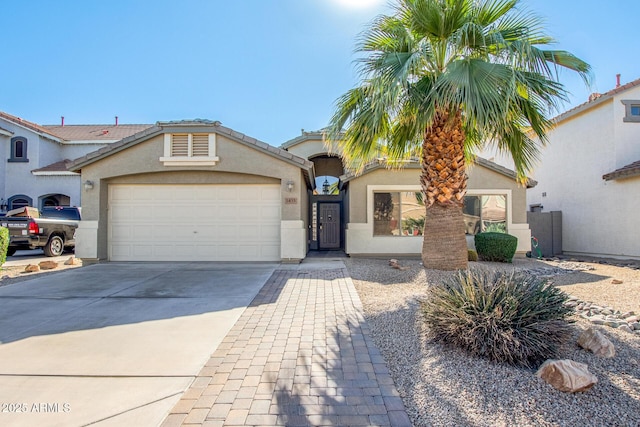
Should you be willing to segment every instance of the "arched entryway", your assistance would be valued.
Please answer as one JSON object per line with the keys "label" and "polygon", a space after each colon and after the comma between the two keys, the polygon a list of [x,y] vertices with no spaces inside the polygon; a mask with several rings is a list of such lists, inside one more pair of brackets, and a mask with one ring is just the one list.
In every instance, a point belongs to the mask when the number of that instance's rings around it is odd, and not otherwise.
{"label": "arched entryway", "polygon": [[64,206],[70,206],[70,197],[66,195],[62,194],[46,194],[48,195],[43,195],[39,197],[39,202],[38,204],[40,210],[45,207]]}
{"label": "arched entryway", "polygon": [[32,206],[32,198],[25,195],[21,194],[19,195],[15,195],[9,198],[7,202],[7,209],[8,211],[19,208],[27,206]]}

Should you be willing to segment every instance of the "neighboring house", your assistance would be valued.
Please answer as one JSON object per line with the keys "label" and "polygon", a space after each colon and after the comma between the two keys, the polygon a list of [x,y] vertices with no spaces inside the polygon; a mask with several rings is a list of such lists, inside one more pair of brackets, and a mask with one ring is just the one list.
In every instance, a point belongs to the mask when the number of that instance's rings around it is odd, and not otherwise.
{"label": "neighboring house", "polygon": [[4,161],[0,162],[0,211],[5,211],[24,206],[31,206],[39,208],[46,206],[80,206],[81,183],[79,174],[66,170],[70,160],[109,144],[150,126],[151,125],[91,125],[43,126],[0,111],[0,139],[4,152]]}
{"label": "neighboring house", "polygon": [[[527,192],[527,202],[531,210],[541,210],[545,212],[562,211],[562,251],[569,255],[587,255],[620,258],[640,258],[640,245],[637,233],[640,204],[640,78],[603,94],[593,94],[588,101],[554,118],[555,127],[548,133],[549,143],[542,151],[540,161],[531,175],[539,184]],[[509,166],[502,158],[499,163]]]}
{"label": "neighboring house", "polygon": [[[346,174],[340,157],[328,154],[320,132],[305,133],[277,148],[208,120],[164,122],[77,159],[70,166],[70,170],[82,174],[82,181],[91,184],[83,194],[83,220],[77,234],[76,255],[86,261],[300,261],[311,250],[344,249],[349,255],[420,254],[422,241],[422,207],[416,165],[410,165],[404,170],[388,170],[382,164],[370,165],[361,176]],[[480,158],[470,171],[469,190],[465,214],[469,234],[488,229],[499,229],[516,235],[522,243],[517,250],[527,251],[530,235],[526,220],[525,188],[516,186],[515,173]],[[316,184],[316,177],[326,180],[328,176],[339,178],[337,194],[321,194],[329,191],[329,185]]]}

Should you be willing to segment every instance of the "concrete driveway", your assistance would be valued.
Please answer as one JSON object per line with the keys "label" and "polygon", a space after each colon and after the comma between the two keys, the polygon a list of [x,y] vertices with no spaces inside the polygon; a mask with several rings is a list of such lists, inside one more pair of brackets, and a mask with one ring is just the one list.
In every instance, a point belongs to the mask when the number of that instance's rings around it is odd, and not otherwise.
{"label": "concrete driveway", "polygon": [[0,288],[0,425],[23,426],[54,426],[115,425],[157,426],[189,386],[215,349],[279,264],[160,263],[106,263],[64,271]]}

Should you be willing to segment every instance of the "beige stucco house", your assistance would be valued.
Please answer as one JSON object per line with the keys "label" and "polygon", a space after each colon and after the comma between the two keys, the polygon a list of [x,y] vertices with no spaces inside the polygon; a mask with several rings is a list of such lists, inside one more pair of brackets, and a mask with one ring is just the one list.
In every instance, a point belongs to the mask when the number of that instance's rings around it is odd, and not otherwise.
{"label": "beige stucco house", "polygon": [[[320,132],[306,132],[277,148],[208,120],[188,121],[164,122],[75,160],[70,169],[81,174],[84,187],[82,198],[83,220],[77,234],[76,255],[86,261],[300,261],[311,250],[343,250],[350,255],[418,255],[421,250],[423,209],[418,182],[419,168],[415,163],[401,170],[386,169],[383,161],[369,166],[362,174],[355,176],[345,171],[339,154],[329,153]],[[465,205],[465,218],[470,241],[475,233],[489,229],[499,229],[519,237],[519,252],[528,251],[530,234],[526,221],[525,188],[517,185],[512,171],[479,158],[470,170],[469,189]],[[336,183],[329,194],[328,176]]]}

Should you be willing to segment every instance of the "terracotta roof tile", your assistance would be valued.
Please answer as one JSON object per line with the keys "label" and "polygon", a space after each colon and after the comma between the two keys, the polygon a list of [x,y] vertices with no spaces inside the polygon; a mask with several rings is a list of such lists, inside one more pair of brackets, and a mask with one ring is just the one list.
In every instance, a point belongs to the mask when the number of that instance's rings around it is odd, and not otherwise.
{"label": "terracotta roof tile", "polygon": [[65,140],[70,141],[116,141],[132,135],[153,126],[150,124],[136,124],[102,125],[46,125],[43,128]]}
{"label": "terracotta roof tile", "polygon": [[2,118],[9,121],[29,129],[38,133],[42,133],[50,136],[56,139],[56,140],[61,138],[44,127],[35,123],[25,120],[16,116],[11,115],[7,113],[0,111],[0,118]]}
{"label": "terracotta roof tile", "polygon": [[611,98],[617,94],[640,85],[640,78],[615,88],[603,94],[593,94],[590,96],[588,101],[560,114],[551,120],[557,123],[573,116],[578,113],[601,103]]}
{"label": "terracotta roof tile", "polygon": [[64,160],[59,161],[43,167],[38,169],[33,170],[32,172],[64,172],[68,171],[67,165],[68,166],[71,162],[72,161],[68,159],[64,159]]}
{"label": "terracotta roof tile", "polygon": [[640,175],[640,160],[635,162],[634,162],[616,170],[606,174],[601,177],[605,180],[615,180],[620,179],[629,178]]}

